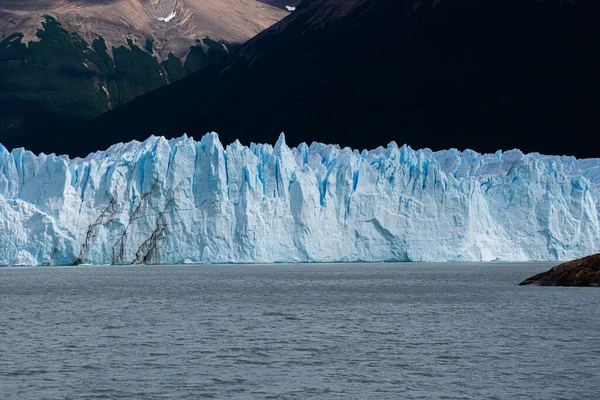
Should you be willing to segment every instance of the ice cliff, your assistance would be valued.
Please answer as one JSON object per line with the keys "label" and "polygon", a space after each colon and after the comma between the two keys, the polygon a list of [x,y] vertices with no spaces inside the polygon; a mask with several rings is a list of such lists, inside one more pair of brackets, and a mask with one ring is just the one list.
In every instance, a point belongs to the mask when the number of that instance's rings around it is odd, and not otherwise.
{"label": "ice cliff", "polygon": [[473,152],[416,150],[393,143],[368,152],[317,143],[288,148],[283,135],[275,145],[256,144],[246,147],[236,142],[224,148],[213,132],[196,141],[186,136],[168,141],[160,136],[116,146],[81,159],[42,154],[38,156],[19,148],[10,152],[0,145],[0,264],[68,265],[81,263],[110,264],[203,262],[212,263],[243,262],[422,261],[486,260],[568,260],[596,252],[600,249],[600,159],[579,160],[571,157],[546,156],[510,151],[484,155]]}

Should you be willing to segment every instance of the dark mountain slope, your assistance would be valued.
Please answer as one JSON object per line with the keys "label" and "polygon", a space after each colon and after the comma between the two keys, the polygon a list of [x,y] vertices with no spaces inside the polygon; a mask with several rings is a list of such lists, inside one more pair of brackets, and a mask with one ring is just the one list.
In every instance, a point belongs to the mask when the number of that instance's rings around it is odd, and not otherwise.
{"label": "dark mountain slope", "polygon": [[224,143],[238,138],[242,141],[273,142],[280,131],[285,131],[289,142],[313,141],[332,142],[359,148],[373,148],[393,140],[416,147],[447,148],[470,148],[486,152],[511,148],[555,154],[569,154],[585,157],[600,156],[600,150],[591,145],[600,130],[600,65],[596,57],[600,45],[598,1],[571,2],[523,0],[455,0],[406,2],[398,0],[305,0],[292,15],[269,29],[217,64],[114,110],[86,125],[63,134],[66,140],[57,143],[51,129],[39,133],[49,139],[23,144],[36,150],[63,152],[81,155],[121,141],[146,138],[150,134],[177,136],[184,132],[197,136],[212,130],[219,132]]}
{"label": "dark mountain slope", "polygon": [[69,126],[75,121],[91,119],[140,95],[179,79],[215,61],[249,39],[290,13],[257,0],[222,0],[209,2],[202,0],[28,0],[0,0],[0,143],[11,146],[17,141],[24,143],[36,143],[36,137],[27,138],[30,131],[43,130],[50,126]]}

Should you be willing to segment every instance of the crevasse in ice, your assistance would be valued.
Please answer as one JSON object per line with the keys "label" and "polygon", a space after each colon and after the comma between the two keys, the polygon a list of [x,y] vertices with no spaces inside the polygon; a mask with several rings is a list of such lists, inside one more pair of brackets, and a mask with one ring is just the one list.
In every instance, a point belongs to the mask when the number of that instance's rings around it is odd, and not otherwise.
{"label": "crevasse in ice", "polygon": [[224,149],[216,134],[207,134],[199,142],[185,136],[170,141],[160,137],[117,145],[82,159],[32,153],[19,148],[10,152],[0,145],[0,264],[37,265],[169,263],[412,261],[567,260],[600,250],[599,202],[600,182],[600,159],[579,160],[575,158],[522,153],[516,150],[483,155],[473,152],[416,150],[393,143],[367,152],[316,143],[289,148],[282,134],[275,146],[264,144],[241,145],[238,140]]}

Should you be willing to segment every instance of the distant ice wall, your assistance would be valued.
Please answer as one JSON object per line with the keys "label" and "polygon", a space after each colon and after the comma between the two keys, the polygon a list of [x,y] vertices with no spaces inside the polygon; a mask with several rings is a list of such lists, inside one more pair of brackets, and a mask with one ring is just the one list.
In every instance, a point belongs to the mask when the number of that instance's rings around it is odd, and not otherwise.
{"label": "distant ice wall", "polygon": [[569,157],[545,156],[514,151],[484,155],[473,152],[418,150],[393,143],[368,152],[315,143],[290,149],[282,136],[274,146],[260,144],[247,147],[236,142],[224,148],[215,133],[205,135],[199,142],[185,136],[171,140],[153,136],[144,142],[120,144],[82,159],[33,154],[20,149],[9,152],[0,145],[0,264],[61,265],[79,263],[108,264],[203,262],[209,263],[254,262],[410,261],[567,260],[600,251],[599,201],[600,183],[600,159],[580,160]]}

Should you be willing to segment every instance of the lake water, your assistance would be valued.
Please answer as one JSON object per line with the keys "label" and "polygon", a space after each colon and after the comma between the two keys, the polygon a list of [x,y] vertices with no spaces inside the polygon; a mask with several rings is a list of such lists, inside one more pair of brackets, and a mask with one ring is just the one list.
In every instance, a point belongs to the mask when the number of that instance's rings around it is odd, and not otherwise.
{"label": "lake water", "polygon": [[520,287],[516,284],[530,275],[550,268],[549,264],[371,264],[118,267],[0,268],[0,399],[119,398],[352,399],[600,399],[600,289]]}

